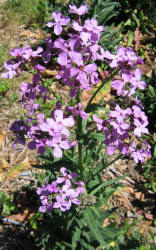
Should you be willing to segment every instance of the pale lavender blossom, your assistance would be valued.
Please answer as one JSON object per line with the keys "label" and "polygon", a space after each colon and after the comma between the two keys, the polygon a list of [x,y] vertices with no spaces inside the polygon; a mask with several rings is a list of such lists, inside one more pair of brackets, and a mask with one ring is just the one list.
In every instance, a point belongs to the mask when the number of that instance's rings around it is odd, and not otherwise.
{"label": "pale lavender blossom", "polygon": [[93,117],[93,121],[96,122],[97,127],[100,132],[103,128],[103,120],[101,120],[98,116],[94,114]]}
{"label": "pale lavender blossom", "polygon": [[4,62],[4,67],[7,71],[3,73],[2,74],[2,78],[7,78],[11,79],[17,74],[17,70],[21,63],[22,62],[14,63],[14,64],[10,61],[12,60],[8,60],[5,64]]}
{"label": "pale lavender blossom", "polygon": [[56,209],[56,208],[62,210],[60,211],[64,212],[70,209],[71,205],[71,202],[69,201],[67,201],[64,199],[63,198],[61,195],[57,195],[56,198],[56,202],[54,202],[53,208]]}
{"label": "pale lavender blossom", "polygon": [[138,119],[134,119],[134,124],[135,128],[134,129],[134,133],[136,136],[141,137],[142,133],[144,133],[149,134],[148,129],[147,130],[146,125],[148,124],[140,122]]}
{"label": "pale lavender blossom", "polygon": [[76,14],[80,16],[85,14],[88,10],[88,6],[86,5],[82,5],[78,8],[74,5],[69,5],[70,10],[69,11],[70,14]]}
{"label": "pale lavender blossom", "polygon": [[81,65],[79,68],[72,68],[71,71],[71,77],[75,77],[76,80],[79,81],[80,85],[80,89],[81,88],[85,90],[87,90],[91,89],[91,86],[89,82],[88,76],[93,73],[96,72],[97,68],[97,65],[93,63],[91,64],[89,64],[85,66]]}
{"label": "pale lavender blossom", "polygon": [[71,179],[76,178],[77,177],[77,173],[75,172],[74,172],[70,174],[68,174],[68,172],[66,168],[64,167],[63,166],[60,170],[60,171],[62,175],[62,177],[58,177],[56,181],[57,183],[61,183],[65,182],[65,185],[69,187],[71,186],[70,178]]}
{"label": "pale lavender blossom", "polygon": [[82,56],[80,52],[76,52],[79,50],[80,45],[79,38],[74,38],[69,40],[71,41],[67,42],[61,38],[59,38],[55,41],[54,45],[56,49],[57,48],[60,49],[61,53],[59,53],[58,59],[58,63],[61,65],[67,65],[67,63],[75,63],[79,66],[83,63]]}
{"label": "pale lavender blossom", "polygon": [[110,64],[110,67],[115,68],[120,67],[118,66],[123,66],[121,67],[128,65],[129,67],[133,67],[134,65],[143,63],[143,61],[137,56],[136,55],[134,51],[130,48],[122,47],[118,47],[117,52],[117,53]]}
{"label": "pale lavender blossom", "polygon": [[60,12],[56,11],[57,12],[53,12],[52,17],[53,18],[55,22],[48,22],[47,25],[49,27],[53,27],[54,25],[54,32],[56,35],[60,35],[62,31],[62,26],[66,26],[70,21],[70,18],[68,17],[64,17]]}
{"label": "pale lavender blossom", "polygon": [[98,26],[98,23],[96,19],[92,18],[91,20],[86,20],[84,24],[84,28],[90,35],[90,39],[92,42],[96,42],[100,39],[101,33],[101,32],[105,30],[106,29],[102,26]]}
{"label": "pale lavender blossom", "polygon": [[135,88],[144,89],[146,88],[146,83],[143,81],[141,81],[142,73],[142,72],[138,67],[134,72],[134,77],[132,77],[130,83],[131,81],[131,83]]}

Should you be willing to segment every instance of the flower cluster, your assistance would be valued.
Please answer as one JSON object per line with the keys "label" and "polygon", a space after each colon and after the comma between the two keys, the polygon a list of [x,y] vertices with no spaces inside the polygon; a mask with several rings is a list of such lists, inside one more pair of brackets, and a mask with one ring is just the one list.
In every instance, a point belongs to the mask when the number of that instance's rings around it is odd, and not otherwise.
{"label": "flower cluster", "polygon": [[93,115],[93,120],[97,123],[97,127],[99,131],[103,130],[106,136],[106,138],[104,142],[107,147],[107,153],[112,156],[117,148],[123,155],[127,155],[132,157],[137,164],[139,161],[143,162],[150,157],[150,145],[146,141],[142,141],[140,137],[143,134],[149,134],[148,130],[146,126],[148,125],[148,121],[147,117],[140,107],[133,104],[131,108],[121,109],[117,104],[114,110],[110,111],[107,119],[101,120],[97,115]]}
{"label": "flower cluster", "polygon": [[62,149],[66,149],[66,150],[73,146],[75,146],[77,142],[75,141],[71,143],[69,140],[70,135],[70,131],[66,128],[70,127],[69,128],[74,126],[74,120],[72,117],[64,118],[64,112],[61,110],[54,110],[52,118],[47,118],[45,121],[44,114],[41,113],[37,115],[37,120],[33,121],[30,117],[27,122],[15,121],[13,125],[9,128],[13,131],[16,137],[15,144],[20,143],[25,144],[25,137],[26,137],[32,140],[28,142],[28,148],[32,150],[36,149],[37,147],[39,155],[40,154],[44,154],[45,152],[46,147],[48,146],[54,149],[53,153],[56,158],[62,157]]}
{"label": "flower cluster", "polygon": [[[87,90],[91,89],[92,85],[97,84],[99,81],[96,64],[91,61],[99,60],[103,59],[103,55],[104,51],[98,44],[102,31],[104,31],[104,27],[97,25],[97,20],[93,19],[85,21],[83,27],[80,20],[80,18],[69,25],[69,29],[73,32],[68,34],[69,39],[65,40],[59,37],[54,42],[47,40],[47,47],[52,48],[47,50],[48,53],[44,54],[47,62],[48,55],[55,50],[58,55],[58,60],[57,60],[61,70],[57,76],[56,75],[57,79],[61,79],[64,84],[70,86],[72,90],[71,89],[70,96],[75,97],[79,87],[82,89]],[[70,19],[64,17],[60,12],[54,12],[52,17],[56,22],[51,22],[47,24],[48,28],[54,26],[54,32],[56,35],[60,35],[62,31],[62,25],[69,24]],[[69,13],[74,14],[76,17],[85,14],[88,9],[87,6],[83,5],[78,10],[75,5],[70,5]]]}
{"label": "flower cluster", "polygon": [[[54,32],[56,35],[60,35],[62,31],[62,27],[68,25],[72,32],[67,34],[69,38],[65,40],[59,37],[53,43],[51,38],[47,38],[47,48],[44,52],[40,46],[36,51],[32,50],[29,45],[24,48],[19,48],[11,49],[10,52],[11,60],[7,62],[10,68],[1,76],[11,78],[15,75],[18,76],[22,70],[27,70],[26,66],[34,71],[33,80],[33,84],[22,82],[20,89],[21,89],[20,94],[23,107],[27,110],[27,115],[25,112],[25,121],[22,123],[21,121],[17,121],[9,128],[16,134],[15,146],[17,142],[24,144],[26,138],[30,139],[28,146],[32,150],[37,148],[39,154],[44,154],[46,146],[54,148],[54,157],[62,157],[62,149],[68,149],[76,144],[76,140],[72,143],[69,141],[70,133],[68,129],[74,126],[74,117],[78,115],[83,119],[87,119],[87,115],[82,108],[82,104],[78,102],[77,107],[67,106],[66,111],[67,115],[61,110],[57,108],[52,113],[52,117],[45,119],[44,114],[40,113],[40,106],[38,102],[38,98],[42,99],[44,104],[50,98],[48,95],[48,90],[40,84],[41,80],[41,74],[46,68],[37,63],[37,58],[43,59],[46,64],[52,59],[52,55],[58,56],[57,60],[60,67],[60,71],[56,79],[61,79],[64,84],[70,86],[71,90],[71,96],[75,97],[79,87],[80,89],[89,90],[91,86],[99,82],[97,70],[97,65],[93,61],[103,59],[102,53],[105,51],[98,44],[101,33],[104,29],[102,26],[98,26],[96,19],[86,20],[83,27],[79,17],[87,12],[88,8],[84,5],[77,9],[75,5],[71,5],[68,13],[75,15],[75,21],[69,25],[70,17],[65,17],[59,12],[54,12],[52,15],[54,22],[50,22],[46,25],[50,28],[54,26]],[[70,111],[73,115],[68,115]],[[16,65],[12,63],[16,61]]]}
{"label": "flower cluster", "polygon": [[[11,79],[16,75],[20,75],[22,71],[26,69],[26,65],[27,63],[32,65],[35,69],[35,67],[39,68],[39,65],[36,65],[34,58],[42,57],[41,56],[42,51],[43,53],[43,49],[40,47],[38,47],[36,51],[33,51],[30,47],[29,45],[28,45],[23,48],[19,48],[11,49],[10,51],[10,55],[12,58],[7,61],[4,65],[4,67],[7,71],[3,73],[2,72],[2,77]],[[42,69],[42,66],[41,67]]]}
{"label": "flower cluster", "polygon": [[69,210],[72,205],[73,204],[78,205],[80,204],[80,200],[78,199],[81,194],[84,194],[85,190],[84,185],[85,187],[85,184],[82,180],[81,182],[74,180],[77,176],[77,173],[74,172],[70,174],[69,175],[67,169],[63,166],[60,170],[61,176],[58,176],[57,179],[50,184],[45,185],[40,188],[38,188],[37,193],[40,197],[41,202],[42,206],[39,208],[41,212],[50,212],[54,209],[59,209],[63,212]]}
{"label": "flower cluster", "polygon": [[34,74],[33,77],[33,82],[32,84],[23,82],[20,87],[21,90],[19,94],[20,94],[22,103],[22,107],[24,107],[29,111],[28,115],[30,116],[34,115],[34,110],[35,110],[39,109],[39,105],[38,103],[34,103],[36,98],[39,97],[39,98],[43,98],[44,102],[47,101],[45,100],[50,98],[47,95],[48,90],[43,86],[40,83],[39,85],[40,75],[38,74]]}
{"label": "flower cluster", "polygon": [[119,96],[132,96],[137,88],[142,89],[142,90],[146,88],[146,83],[141,80],[142,74],[141,70],[138,68],[134,69],[138,64],[142,64],[143,62],[141,58],[136,55],[134,51],[130,48],[121,47],[123,48],[118,47],[116,55],[112,55],[110,52],[106,51],[105,53],[105,57],[108,61],[109,64],[111,68],[120,68],[120,76],[115,77],[118,79],[113,80],[111,84],[112,88],[116,91],[118,97]]}

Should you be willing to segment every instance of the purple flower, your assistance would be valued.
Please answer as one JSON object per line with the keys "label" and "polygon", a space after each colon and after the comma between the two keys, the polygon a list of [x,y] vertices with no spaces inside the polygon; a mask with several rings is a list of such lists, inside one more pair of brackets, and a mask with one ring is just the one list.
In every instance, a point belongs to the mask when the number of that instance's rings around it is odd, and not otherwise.
{"label": "purple flower", "polygon": [[51,39],[49,38],[46,39],[47,48],[45,52],[44,51],[42,55],[45,59],[46,58],[44,62],[47,63],[51,60],[51,54],[53,47],[54,49],[54,44],[53,44]]}
{"label": "purple flower", "polygon": [[58,177],[56,181],[57,183],[61,183],[65,182],[65,185],[69,187],[71,186],[70,178],[71,179],[76,178],[77,177],[77,173],[74,172],[70,174],[69,175],[66,168],[62,167],[60,170],[61,174],[62,172],[63,177]]}
{"label": "purple flower", "polygon": [[87,90],[89,90],[91,87],[89,81],[88,76],[93,73],[96,72],[97,68],[97,65],[93,63],[94,64],[89,64],[85,66],[83,66],[83,65],[78,68],[72,68],[71,71],[71,77],[75,77],[76,80],[80,82],[80,88]]}
{"label": "purple flower", "polygon": [[80,181],[82,182],[76,181],[75,180],[75,184],[79,186],[76,188],[77,193],[80,194],[84,194],[85,190],[84,185],[85,187],[85,182]]}
{"label": "purple flower", "polygon": [[141,89],[145,89],[146,87],[146,83],[144,81],[140,81],[142,74],[141,70],[138,68],[134,71],[134,77],[131,78],[131,81],[130,81],[133,87]]}
{"label": "purple flower", "polygon": [[78,8],[74,5],[69,5],[70,10],[69,11],[70,14],[76,14],[80,16],[85,14],[88,10],[88,6],[86,5],[82,5]]}
{"label": "purple flower", "polygon": [[53,18],[55,22],[52,23],[52,22],[47,23],[47,26],[50,27],[54,26],[54,32],[56,35],[60,35],[62,31],[62,26],[66,26],[70,21],[70,18],[68,17],[65,18],[60,12],[56,11],[57,12],[53,12],[52,17]]}
{"label": "purple flower", "polygon": [[5,64],[4,62],[4,66],[7,71],[8,72],[2,73],[2,78],[7,78],[11,79],[18,73],[16,71],[19,66],[21,63],[22,62],[14,63],[14,64],[10,61],[12,60],[8,60]]}
{"label": "purple flower", "polygon": [[122,47],[118,47],[117,52],[117,53],[113,58],[112,62],[110,63],[110,67],[115,68],[119,66],[127,66],[127,65],[132,68],[134,65],[142,63],[142,62],[138,56],[136,56],[135,52],[130,48]]}
{"label": "purple flower", "polygon": [[79,102],[76,108],[75,108],[71,106],[69,106],[65,109],[68,110],[66,111],[73,112],[73,116],[79,115],[81,118],[85,120],[85,118],[86,120],[88,116],[84,110],[82,110],[82,104],[80,103]]}
{"label": "purple flower", "polygon": [[76,51],[77,50],[79,49],[80,45],[79,39],[75,38],[69,40],[71,41],[67,42],[64,40],[60,38],[56,40],[54,44],[55,47],[61,50],[61,54],[60,52],[58,58],[58,63],[61,65],[67,65],[67,63],[76,63],[79,67],[83,62],[81,53]]}
{"label": "purple flower", "polygon": [[47,191],[51,193],[57,193],[59,190],[57,186],[57,183],[53,181],[52,183],[47,185],[46,188]]}
{"label": "purple flower", "polygon": [[140,162],[139,161],[143,163],[145,160],[151,157],[150,148],[151,148],[149,144],[145,141],[143,142],[145,143],[139,144],[134,143],[134,140],[129,147],[129,155],[133,158],[136,163],[136,164]]}
{"label": "purple flower", "polygon": [[24,61],[28,61],[31,57],[33,58],[37,57],[41,57],[41,52],[42,54],[43,50],[41,47],[38,47],[36,51],[33,51],[30,47],[29,45],[28,45],[24,47],[21,52],[21,56],[22,62]]}
{"label": "purple flower", "polygon": [[146,122],[145,124],[140,122],[138,119],[134,119],[134,126],[135,124],[134,134],[139,137],[141,137],[141,134],[144,133],[149,134],[148,129],[146,127]]}
{"label": "purple flower", "polygon": [[83,181],[79,182],[80,181],[72,180],[77,177],[77,173],[74,172],[70,174],[69,175],[67,169],[63,166],[60,170],[61,174],[57,177],[56,181],[54,181],[50,184],[43,185],[42,187],[37,189],[37,193],[40,197],[41,204],[42,204],[39,209],[42,213],[49,212],[50,212],[54,209],[59,209],[63,212],[69,210],[72,205],[72,204],[79,205],[81,201],[77,198],[82,194],[84,194],[85,190],[84,188],[85,184]]}
{"label": "purple flower", "polygon": [[96,19],[92,18],[91,20],[86,20],[84,25],[84,29],[87,30],[83,32],[87,33],[85,32],[87,31],[90,35],[90,38],[92,42],[96,42],[100,39],[101,33],[101,32],[105,30],[103,26],[98,26],[98,23]]}
{"label": "purple flower", "polygon": [[46,145],[50,147],[53,147],[54,149],[53,153],[56,158],[58,158],[62,157],[62,149],[66,149],[66,150],[70,148],[71,146],[71,145],[67,138],[63,139],[62,139],[60,135],[56,136],[58,135],[55,136],[51,139],[47,139],[46,141]]}
{"label": "purple flower", "polygon": [[53,206],[53,208],[57,208],[61,210],[62,212],[66,212],[65,211],[70,209],[71,205],[71,202],[69,201],[64,200],[62,196],[61,195],[57,195],[56,197],[56,201]]}
{"label": "purple flower", "polygon": [[103,128],[103,122],[97,115],[93,115],[93,121],[97,123],[97,127],[100,132]]}

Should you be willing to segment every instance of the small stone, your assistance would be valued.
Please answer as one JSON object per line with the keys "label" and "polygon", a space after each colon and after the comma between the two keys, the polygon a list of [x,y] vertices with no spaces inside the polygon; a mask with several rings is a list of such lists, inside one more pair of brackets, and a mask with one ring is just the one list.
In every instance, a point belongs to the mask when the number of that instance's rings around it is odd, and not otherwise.
{"label": "small stone", "polygon": [[31,175],[31,171],[23,171],[17,175],[21,176],[30,176]]}

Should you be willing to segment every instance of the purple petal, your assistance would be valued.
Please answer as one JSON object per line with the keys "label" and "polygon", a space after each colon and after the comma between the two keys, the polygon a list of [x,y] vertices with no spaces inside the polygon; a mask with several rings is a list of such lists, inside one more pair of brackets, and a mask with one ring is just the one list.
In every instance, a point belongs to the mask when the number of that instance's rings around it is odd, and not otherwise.
{"label": "purple petal", "polygon": [[54,27],[54,32],[56,35],[60,35],[62,31],[62,26],[58,24],[57,23]]}
{"label": "purple petal", "polygon": [[63,111],[61,110],[55,110],[54,113],[54,117],[57,123],[58,122],[59,122],[63,120]]}
{"label": "purple petal", "polygon": [[64,167],[63,166],[60,170],[60,172],[64,175],[62,176],[67,176],[68,173],[66,168]]}
{"label": "purple petal", "polygon": [[71,117],[67,118],[65,118],[62,122],[64,126],[69,127],[73,127],[75,122],[74,123],[74,119]]}
{"label": "purple petal", "polygon": [[138,68],[135,70],[135,78],[139,81],[140,80],[142,75],[142,71]]}
{"label": "purple petal", "polygon": [[58,57],[58,63],[61,65],[66,65],[68,61],[67,58],[68,54],[65,52],[61,53],[60,53]]}
{"label": "purple petal", "polygon": [[64,177],[60,178],[62,177],[57,177],[56,183],[57,182],[59,184],[64,182],[65,180],[65,178]]}
{"label": "purple petal", "polygon": [[62,16],[62,14],[60,12],[56,11],[57,12],[53,12],[52,17],[56,22],[59,22],[61,20]]}
{"label": "purple petal", "polygon": [[72,61],[74,62],[79,66],[81,66],[83,64],[82,55],[80,53],[74,52],[70,52],[69,54]]}
{"label": "purple petal", "polygon": [[28,143],[28,148],[32,150],[36,149],[36,142],[34,141],[32,141]]}
{"label": "purple petal", "polygon": [[95,64],[89,64],[84,67],[85,72],[87,72],[89,74],[95,72],[97,69],[97,65]]}
{"label": "purple petal", "polygon": [[59,146],[55,146],[54,148],[54,152],[53,153],[56,158],[58,158],[62,157],[62,151],[60,147]]}
{"label": "purple petal", "polygon": [[68,17],[66,17],[62,19],[60,24],[65,26],[66,25],[70,22],[70,18]]}
{"label": "purple petal", "polygon": [[46,206],[40,206],[39,210],[43,213],[47,212],[46,211]]}

